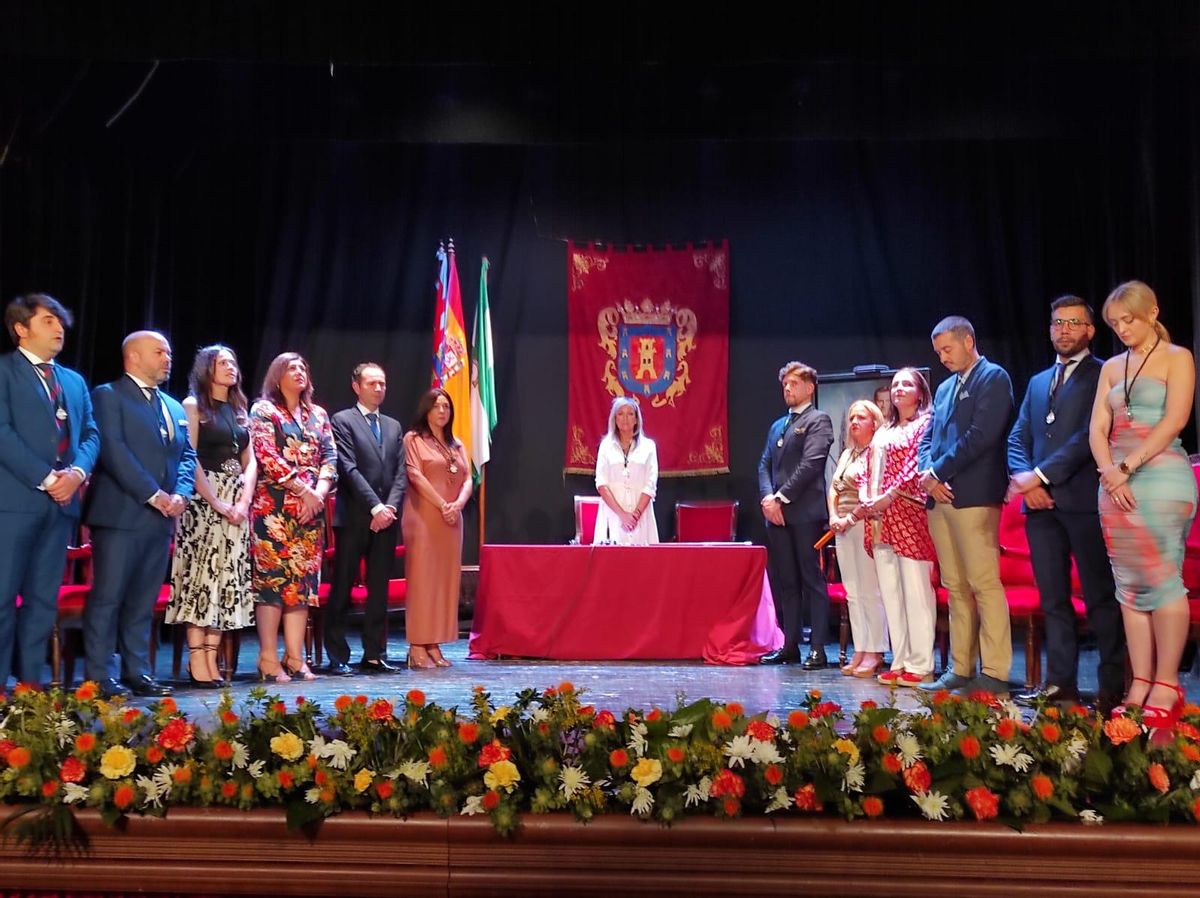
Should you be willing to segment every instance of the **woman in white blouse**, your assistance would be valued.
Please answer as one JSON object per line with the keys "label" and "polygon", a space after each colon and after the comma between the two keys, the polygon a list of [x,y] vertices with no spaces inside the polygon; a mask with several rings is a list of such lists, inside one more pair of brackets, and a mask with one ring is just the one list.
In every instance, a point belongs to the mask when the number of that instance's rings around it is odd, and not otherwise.
{"label": "woman in white blouse", "polygon": [[658,475],[657,451],[654,442],[644,434],[640,407],[635,399],[621,397],[613,400],[606,434],[598,448],[595,481],[602,503],[598,511],[594,542],[624,545],[647,545],[659,542],[653,507]]}

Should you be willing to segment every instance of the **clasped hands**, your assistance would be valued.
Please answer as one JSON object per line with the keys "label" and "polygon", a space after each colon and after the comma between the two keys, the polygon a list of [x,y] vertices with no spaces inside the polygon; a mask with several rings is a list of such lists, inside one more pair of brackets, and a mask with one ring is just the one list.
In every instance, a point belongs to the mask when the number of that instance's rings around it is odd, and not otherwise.
{"label": "clasped hands", "polygon": [[296,518],[300,524],[307,524],[322,512],[324,505],[324,499],[315,489],[300,481],[294,480],[286,486],[288,491],[295,497],[300,500],[301,506]]}
{"label": "clasped hands", "polygon": [[1136,501],[1128,484],[1131,475],[1120,470],[1118,464],[1112,463],[1097,468],[1100,478],[1101,486],[1109,495],[1118,508],[1128,511],[1136,508]]}
{"label": "clasped hands", "polygon": [[1028,509],[1035,510],[1043,510],[1055,508],[1054,499],[1039,476],[1034,471],[1026,471],[1011,475],[1005,497],[1006,503],[1019,494],[1022,497]]}
{"label": "clasped hands", "polygon": [[452,526],[458,522],[463,504],[458,500],[448,501],[443,502],[441,510],[442,516],[445,523]]}
{"label": "clasped hands", "polygon": [[61,506],[67,505],[76,491],[83,482],[84,478],[76,468],[68,468],[53,472],[53,479],[45,488],[46,493],[57,503]]}
{"label": "clasped hands", "polygon": [[954,496],[953,491],[949,484],[941,481],[934,477],[932,473],[926,473],[921,480],[921,486],[929,496],[939,503],[946,504],[952,503]]}
{"label": "clasped hands", "polygon": [[159,489],[149,501],[150,505],[161,513],[164,517],[175,518],[182,514],[186,506],[186,500],[178,494],[169,495]]}
{"label": "clasped hands", "polygon": [[379,511],[372,515],[370,526],[371,532],[380,532],[393,524],[396,519],[396,511],[389,506],[383,506]]}

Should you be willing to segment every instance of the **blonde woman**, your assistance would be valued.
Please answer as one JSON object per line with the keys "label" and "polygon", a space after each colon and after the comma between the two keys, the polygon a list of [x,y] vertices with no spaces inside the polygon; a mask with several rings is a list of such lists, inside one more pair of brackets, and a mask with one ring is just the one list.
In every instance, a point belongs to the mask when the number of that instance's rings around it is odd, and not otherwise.
{"label": "blonde woman", "polygon": [[601,441],[597,454],[595,482],[602,501],[596,520],[595,542],[623,545],[646,545],[660,542],[653,507],[658,475],[658,463],[655,443],[645,435],[640,407],[635,399],[619,397],[612,402],[606,435]]}

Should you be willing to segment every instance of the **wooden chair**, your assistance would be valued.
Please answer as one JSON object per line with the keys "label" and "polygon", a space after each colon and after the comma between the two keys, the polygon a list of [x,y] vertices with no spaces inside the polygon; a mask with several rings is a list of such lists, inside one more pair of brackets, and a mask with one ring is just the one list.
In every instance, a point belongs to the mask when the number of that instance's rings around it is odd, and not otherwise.
{"label": "wooden chair", "polygon": [[67,638],[69,630],[79,633],[85,604],[92,588],[92,545],[84,539],[86,528],[81,528],[80,545],[68,547],[63,582],[58,592],[56,620],[50,637],[51,687],[69,687],[74,680],[74,667],[77,654],[75,643],[82,641]]}
{"label": "wooden chair", "polygon": [[675,506],[675,538],[677,542],[736,542],[736,525],[739,502],[735,500],[695,500],[693,501],[676,501]]}
{"label": "wooden chair", "polygon": [[601,500],[598,496],[585,496],[575,495],[574,500],[575,534],[573,543],[580,545],[590,545],[594,542],[596,523]]}

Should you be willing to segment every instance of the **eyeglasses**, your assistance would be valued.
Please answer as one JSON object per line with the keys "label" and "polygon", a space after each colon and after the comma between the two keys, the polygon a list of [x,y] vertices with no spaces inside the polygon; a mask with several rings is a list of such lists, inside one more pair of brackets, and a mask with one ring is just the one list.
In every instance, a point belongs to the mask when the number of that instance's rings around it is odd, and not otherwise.
{"label": "eyeglasses", "polygon": [[1065,319],[1061,318],[1055,318],[1051,320],[1051,326],[1060,329],[1080,329],[1089,326],[1090,322],[1084,319],[1074,318]]}

